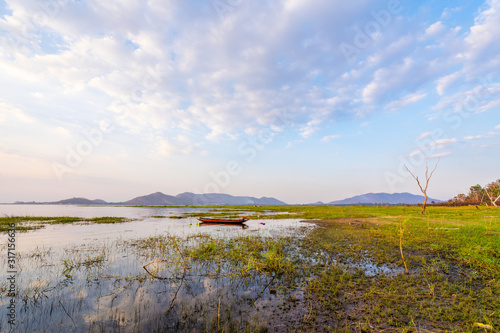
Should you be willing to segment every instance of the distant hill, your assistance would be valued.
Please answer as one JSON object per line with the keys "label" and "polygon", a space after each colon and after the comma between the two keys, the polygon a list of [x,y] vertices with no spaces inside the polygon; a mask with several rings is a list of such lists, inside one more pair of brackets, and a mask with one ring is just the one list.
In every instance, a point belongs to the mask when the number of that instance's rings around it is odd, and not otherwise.
{"label": "distant hill", "polygon": [[107,204],[107,202],[103,200],[98,199],[94,200],[90,200],[85,198],[70,198],[72,199],[68,199],[57,201],[58,202],[53,202],[50,204],[65,204],[84,205],[94,205]]}
{"label": "distant hill", "polygon": [[[365,204],[369,205],[374,204],[389,204],[393,205],[402,204],[410,204],[414,205],[423,203],[425,198],[421,195],[416,195],[409,193],[395,193],[391,194],[387,193],[368,193],[366,194],[360,195],[337,201],[333,201],[326,204],[329,205],[346,205]],[[442,200],[428,198],[428,203],[435,202],[442,202]]]}
{"label": "distant hill", "polygon": [[196,194],[188,192],[182,193],[175,196],[167,195],[159,192],[158,192],[144,196],[140,196],[125,202],[122,204],[133,205],[288,205],[284,202],[273,198],[265,197],[259,198],[244,196],[234,196],[226,194],[215,193],[201,194]]}
{"label": "distant hill", "polygon": [[[153,205],[178,205],[182,206],[187,205],[226,206],[248,205],[271,206],[282,206],[288,204],[273,197],[263,197],[259,198],[247,196],[235,196],[219,193],[197,194],[186,192],[174,196],[165,194],[160,192],[156,192],[151,194],[137,197],[124,202],[115,202],[113,203],[98,199],[94,200],[83,198],[73,198],[52,202],[16,202],[16,204],[56,204],[79,205],[142,205],[146,206]],[[402,204],[416,204],[423,203],[424,197],[420,195],[415,195],[408,193],[368,193],[341,200],[327,203],[319,202],[312,203],[307,205],[311,206],[328,205],[364,205],[387,204],[393,205]],[[443,201],[429,198],[428,203],[433,201],[437,203]]]}
{"label": "distant hill", "polygon": [[145,196],[140,196],[124,202],[121,204],[132,205],[183,205],[182,201],[175,197],[174,196],[166,195],[160,192],[156,192]]}
{"label": "distant hill", "polygon": [[107,204],[122,205],[195,205],[258,205],[262,206],[281,205],[287,205],[286,203],[271,197],[266,197],[258,198],[246,196],[234,196],[226,194],[215,193],[203,194],[196,194],[188,192],[182,193],[175,196],[167,195],[160,192],[156,192],[145,196],[140,196],[124,202],[120,202],[110,203],[100,199],[92,200],[84,198],[74,198],[62,200],[54,202],[16,202],[16,204],[56,204],[79,205],[103,205]]}

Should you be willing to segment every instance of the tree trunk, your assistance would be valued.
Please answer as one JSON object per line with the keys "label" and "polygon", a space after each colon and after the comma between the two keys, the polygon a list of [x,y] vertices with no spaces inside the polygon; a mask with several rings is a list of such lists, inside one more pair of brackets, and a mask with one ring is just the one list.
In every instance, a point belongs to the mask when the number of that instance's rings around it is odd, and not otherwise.
{"label": "tree trunk", "polygon": [[426,193],[424,193],[424,197],[425,197],[422,210],[421,214],[424,214],[426,206],[426,203],[428,199],[428,197]]}
{"label": "tree trunk", "polygon": [[496,202],[498,199],[498,198],[495,200],[494,201],[492,197],[489,193],[486,187],[486,185],[484,189],[484,190],[486,194],[490,200],[491,204],[496,207],[498,207],[496,203]]}

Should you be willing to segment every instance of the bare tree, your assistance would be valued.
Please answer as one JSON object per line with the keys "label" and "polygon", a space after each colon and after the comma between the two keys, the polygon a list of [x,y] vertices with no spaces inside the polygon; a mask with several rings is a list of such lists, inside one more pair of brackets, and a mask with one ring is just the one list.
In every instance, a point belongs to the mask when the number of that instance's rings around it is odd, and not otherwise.
{"label": "bare tree", "polygon": [[426,177],[425,187],[422,186],[418,177],[417,177],[410,171],[406,165],[405,166],[406,169],[412,176],[416,181],[421,191],[424,195],[425,199],[424,200],[423,206],[421,214],[425,212],[427,200],[428,200],[427,190],[428,188],[429,182],[439,163],[440,159],[439,158],[434,168],[430,174],[429,175],[429,171],[428,164],[426,164],[426,168],[425,179]]}
{"label": "bare tree", "polygon": [[[494,182],[484,187],[484,190],[486,194],[489,198],[493,206],[498,207],[496,203],[500,198],[500,189],[497,183],[500,183],[499,181],[495,182]],[[495,197],[496,195],[496,199]]]}

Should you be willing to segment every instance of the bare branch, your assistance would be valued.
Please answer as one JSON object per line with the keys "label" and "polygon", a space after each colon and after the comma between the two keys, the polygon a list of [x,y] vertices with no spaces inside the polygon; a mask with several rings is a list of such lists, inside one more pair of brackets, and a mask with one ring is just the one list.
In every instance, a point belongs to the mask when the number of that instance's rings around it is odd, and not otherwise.
{"label": "bare branch", "polygon": [[[497,207],[496,200],[497,202],[498,198],[495,200],[494,201],[492,197],[489,193],[487,189],[487,186],[485,186],[484,189],[485,192],[489,198],[493,206],[494,205],[496,207]],[[500,199],[500,196],[499,197]]]}
{"label": "bare branch", "polygon": [[405,166],[406,170],[410,173],[412,177],[416,180],[418,185],[423,193],[424,193],[424,189],[422,187],[418,178],[419,177],[417,177],[410,171],[406,165]]}
{"label": "bare branch", "polygon": [[426,205],[428,198],[427,191],[430,180],[435,172],[440,161],[440,158],[439,158],[434,168],[430,174],[429,173],[428,163],[426,163],[426,168],[425,177],[426,179],[425,188],[423,188],[419,180],[409,169],[406,165],[404,165],[406,169],[416,181],[421,191],[424,195],[424,201],[422,211],[422,215],[425,211]]}
{"label": "bare branch", "polygon": [[426,186],[425,190],[427,190],[429,182],[434,172],[435,172],[440,161],[440,158],[439,158],[435,166],[430,175],[431,176],[427,176],[427,170],[428,172],[427,166],[426,169],[427,169],[426,172]]}

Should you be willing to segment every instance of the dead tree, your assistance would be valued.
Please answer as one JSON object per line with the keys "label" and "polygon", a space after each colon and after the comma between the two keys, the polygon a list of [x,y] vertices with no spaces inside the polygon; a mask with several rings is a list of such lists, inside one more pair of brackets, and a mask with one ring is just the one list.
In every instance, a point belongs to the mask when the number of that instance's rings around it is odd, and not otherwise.
{"label": "dead tree", "polygon": [[487,186],[485,186],[484,189],[485,192],[489,198],[493,206],[498,207],[496,203],[496,201],[498,201],[500,199],[500,195],[497,196],[499,197],[494,198],[488,191]]}
{"label": "dead tree", "polygon": [[425,212],[427,200],[428,200],[427,190],[428,188],[429,182],[439,163],[440,159],[439,158],[435,166],[435,167],[429,175],[428,163],[427,165],[426,163],[426,168],[425,179],[426,177],[425,187],[422,186],[418,177],[417,177],[410,171],[406,165],[405,166],[406,169],[416,181],[421,191],[424,195],[424,201],[421,214]]}

